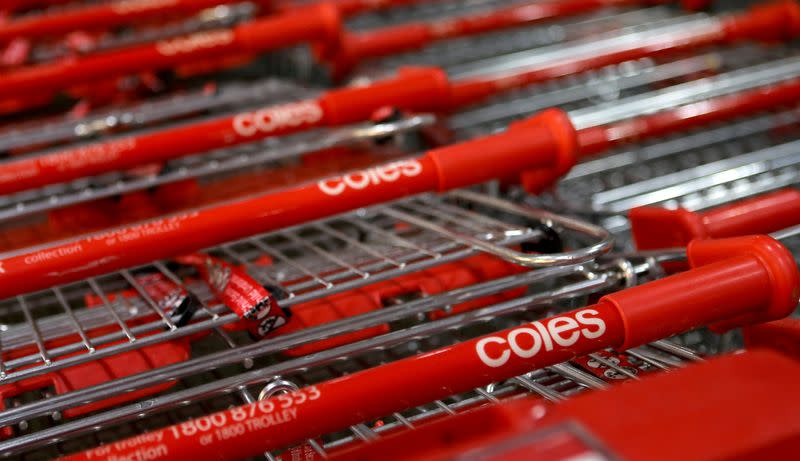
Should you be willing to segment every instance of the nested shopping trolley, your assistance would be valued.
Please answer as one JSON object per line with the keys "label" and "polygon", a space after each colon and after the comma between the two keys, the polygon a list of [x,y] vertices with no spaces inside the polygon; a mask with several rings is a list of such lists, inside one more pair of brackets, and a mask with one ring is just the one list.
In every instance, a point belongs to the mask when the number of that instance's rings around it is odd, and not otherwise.
{"label": "nested shopping trolley", "polygon": [[[720,331],[787,316],[797,304],[797,266],[790,253],[774,239],[759,237],[719,239],[758,231],[790,243],[796,194],[759,195],[795,184],[791,134],[798,83],[797,60],[790,48],[742,47],[664,58],[647,54],[588,68],[575,77],[544,83],[532,71],[553,60],[553,49],[505,56],[513,76],[534,76],[517,90],[503,93],[492,84],[508,70],[499,58],[465,64],[457,59],[443,69],[399,75],[397,79],[447,75],[451,86],[487,103],[443,117],[422,109],[370,122],[371,109],[342,127],[268,140],[265,144],[184,158],[152,177],[117,176],[107,183],[80,177],[65,189],[57,182],[9,198],[5,217],[18,218],[84,201],[222,173],[238,173],[269,161],[298,158],[310,151],[365,143],[372,150],[399,134],[419,133],[441,121],[459,143],[410,157],[419,144],[400,143],[398,156],[287,188],[0,256],[0,346],[0,453],[31,460],[77,453],[85,457],[199,457],[307,459],[343,456],[365,445],[464,411],[530,396],[540,401],[560,402],[581,394],[603,399],[598,390],[699,362],[719,348],[673,336],[705,325]],[[677,205],[700,211],[680,222],[699,222],[707,232],[636,252],[627,240],[628,210],[644,205]],[[661,45],[679,36],[690,41],[716,18],[666,16],[664,21],[569,47],[588,54],[625,49],[618,36],[635,41],[654,33]],[[760,200],[733,205],[779,217],[768,230],[731,220],[717,206],[745,196]],[[634,230],[647,218],[672,211],[630,212]],[[427,7],[438,18],[445,6],[411,6],[420,21]],[[596,199],[607,192],[634,199],[620,204]],[[533,194],[544,204],[558,213],[530,207]],[[498,178],[500,187],[464,189]],[[323,101],[336,91],[306,93]],[[568,25],[592,28],[592,20]],[[219,105],[237,110],[239,101]]]}
{"label": "nested shopping trolley", "polygon": [[[419,159],[407,159],[257,198],[150,222],[4,258],[4,293],[13,322],[4,334],[4,351],[19,351],[4,359],[4,378],[17,408],[7,410],[10,437],[4,444],[7,453],[40,448],[43,441],[76,436],[108,423],[136,420],[153,411],[179,408],[196,398],[241,391],[245,403],[254,396],[243,392],[247,385],[289,377],[289,372],[261,372],[260,358],[273,353],[315,361],[327,355],[340,364],[344,348],[362,349],[369,342],[395,337],[428,338],[438,327],[450,332],[460,320],[491,326],[504,310],[527,311],[531,305],[558,300],[582,305],[590,297],[660,275],[660,259],[651,254],[641,259],[625,256],[605,260],[600,256],[612,246],[607,233],[599,227],[514,205],[501,199],[463,190],[443,198],[427,195],[284,231],[224,246],[189,259],[179,256],[206,247],[206,243],[253,230],[233,227],[236,216],[254,217],[249,211],[266,198],[273,208],[258,225],[273,229],[337,211],[319,208],[319,196],[347,209],[402,197],[414,183],[414,191],[426,191],[434,164],[438,182],[459,187],[518,170],[518,165],[500,165],[478,173],[453,166],[447,159],[484,155],[476,146],[492,147],[495,155],[516,156],[517,142],[529,139],[532,149],[549,139],[557,144],[569,126],[566,114],[552,110],[513,127],[508,132],[429,152]],[[717,260],[720,248],[725,260],[713,265],[718,270],[751,270],[753,286],[741,286],[761,295],[769,290],[751,290],[768,278],[763,271],[785,270],[789,281],[797,269],[786,249],[776,263],[763,261],[754,247],[783,248],[764,236],[743,241],[698,243],[694,266]],[[643,335],[648,343],[690,327],[726,321],[737,323],[782,316],[796,301],[789,292],[780,307],[760,299],[732,302],[731,311]],[[521,270],[502,264],[491,274],[473,270],[459,276],[459,265],[441,266],[473,255],[478,250],[535,270]],[[612,338],[610,343],[589,344],[597,349],[580,374],[567,366],[567,372],[599,385],[587,370],[602,364],[624,375],[633,373],[602,353],[606,347],[623,347]],[[196,342],[217,334],[224,349],[189,359]],[[336,294],[371,298],[374,310],[352,318],[354,302],[329,297]],[[192,380],[195,373],[243,366],[238,375]],[[694,357],[679,347],[657,341],[656,349]],[[409,272],[434,265],[440,270],[415,279]],[[249,318],[249,309],[266,307],[267,318]],[[299,311],[325,296],[323,303],[306,316]],[[294,323],[298,330],[283,337],[280,328]],[[169,259],[137,267],[155,254]],[[670,250],[663,258],[680,258],[681,250]],[[206,226],[225,214],[224,226]],[[708,284],[705,289],[723,292],[730,288]],[[191,228],[202,224],[206,235],[198,236]],[[245,335],[268,336],[251,344]],[[701,292],[697,302],[715,302]],[[513,293],[509,290],[536,285],[540,287]],[[697,285],[696,272],[684,279]],[[323,318],[338,322],[313,326]],[[408,320],[422,322],[419,327],[404,325]],[[586,310],[584,322],[597,322]],[[727,259],[744,247],[741,258]],[[658,315],[674,317],[666,307]],[[508,301],[486,298],[497,293]],[[144,401],[115,407],[131,399]],[[420,350],[415,344],[407,349],[411,354]],[[430,303],[439,295],[445,304]],[[306,364],[296,371],[312,371]],[[656,367],[651,356],[644,362]],[[368,291],[352,293],[359,286]]]}
{"label": "nested shopping trolley", "polygon": [[[363,147],[365,140],[383,141],[397,133],[424,132],[437,122],[434,118],[423,115],[402,115],[397,119],[346,126],[366,119],[386,105],[419,113],[460,110],[444,119],[458,140],[495,130],[507,121],[553,105],[574,109],[595,104],[599,99],[620,98],[684,80],[699,80],[680,94],[672,104],[666,95],[652,95],[653,106],[633,102],[616,111],[604,110],[587,117],[576,113],[581,129],[644,114],[651,110],[737,91],[753,90],[760,85],[790,81],[794,75],[791,51],[781,47],[727,47],[681,58],[659,58],[661,52],[687,50],[718,41],[703,34],[711,24],[733,32],[732,25],[750,24],[761,17],[755,11],[722,20],[703,16],[651,22],[640,30],[609,33],[601,39],[568,44],[570,59],[565,62],[555,49],[536,49],[449,68],[403,69],[395,76],[364,86],[317,92],[315,97],[300,102],[234,112],[227,116],[158,127],[150,131],[32,155],[3,165],[4,190],[9,194],[3,216],[8,222],[64,207],[175,183],[195,182],[293,160],[308,152],[337,147]],[[107,123],[125,119],[154,120],[162,107],[195,107],[183,98],[125,113],[100,116],[91,123],[78,122],[53,127],[53,134],[74,131],[102,131]],[[22,147],[24,139],[44,141],[41,133],[16,132],[6,138],[12,146]],[[119,171],[155,161],[168,162],[155,173]],[[764,9],[767,22],[781,20],[788,5],[780,4]],[[241,91],[198,104],[198,109],[220,104]],[[284,136],[320,127],[335,127],[345,125],[343,129]],[[362,156],[357,162],[375,162],[374,156]],[[401,147],[400,153],[413,151],[415,144]],[[708,74],[719,73],[716,79],[702,79]],[[584,70],[572,78],[561,75]],[[791,92],[786,89],[786,102],[791,101]],[[349,102],[357,99],[363,103],[354,106]],[[661,50],[655,56],[650,47]]]}

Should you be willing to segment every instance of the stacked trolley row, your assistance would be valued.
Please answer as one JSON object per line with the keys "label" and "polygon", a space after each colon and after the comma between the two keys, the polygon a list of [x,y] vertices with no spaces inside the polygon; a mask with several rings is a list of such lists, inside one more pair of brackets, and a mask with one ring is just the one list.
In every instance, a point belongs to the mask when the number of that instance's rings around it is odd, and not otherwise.
{"label": "stacked trolley row", "polygon": [[[509,197],[554,208],[556,215],[495,196],[506,184],[479,193],[461,189],[443,194],[423,194],[382,203],[383,192],[351,212],[305,223],[301,216],[320,217],[328,212],[298,212],[297,225],[216,245],[203,251],[208,260],[244,269],[253,281],[267,288],[281,309],[292,313],[286,326],[254,341],[244,321],[222,304],[201,270],[161,248],[159,261],[94,272],[89,278],[66,276],[67,283],[29,290],[4,287],[4,293],[14,293],[0,305],[2,354],[0,374],[2,454],[30,460],[72,453],[187,421],[185,429],[216,423],[210,414],[254,402],[290,402],[317,400],[314,385],[463,342],[594,303],[599,296],[666,277],[661,262],[685,259],[684,250],[617,254],[604,228],[561,216],[579,214],[609,228],[628,250],[626,213],[633,206],[663,204],[702,209],[796,184],[796,157],[793,153],[794,103],[774,111],[769,87],[793,88],[800,68],[791,49],[747,47],[702,50],[702,54],[638,59],[520,89],[451,115],[404,113],[391,118],[269,140],[171,161],[154,176],[119,172],[8,196],[2,217],[10,222],[67,206],[197,178],[214,187],[214,178],[236,178],[254,168],[291,169],[305,153],[336,147],[381,152],[349,176],[337,174],[320,182],[320,189],[356,184],[364,177],[393,178],[396,172],[416,168],[407,156],[424,145],[480,138],[547,107],[563,106],[578,129],[592,129],[741,94],[764,91],[755,111],[744,103],[735,114],[710,112],[715,125],[698,124],[695,132],[680,124],[645,144],[628,141],[617,151],[576,165],[553,193],[536,199],[514,187]],[[529,395],[554,402],[622,380],[703,360],[698,353],[660,336],[621,352],[604,346],[590,354],[443,395],[409,410],[402,395],[381,394],[397,411],[353,420],[346,411],[328,415],[348,423],[335,432],[274,446],[242,444],[241,452],[259,453],[268,459],[315,459],[478,406]],[[639,23],[626,32],[632,38],[658,27],[679,29],[684,19],[658,8],[576,20],[550,27],[460,39],[463,43],[385,60],[365,74],[374,76],[408,63],[442,64],[451,79],[529,66],[558,48],[521,51],[591,34],[611,40],[608,30]],[[471,9],[442,2],[392,10],[351,20],[351,29],[466,13]],[[173,231],[192,211],[125,230],[97,234],[97,241]],[[70,243],[4,254],[3,262],[25,257],[32,266],[70,255]],[[406,391],[423,395],[441,385],[421,378]],[[238,427],[219,425],[217,439],[236,440]],[[448,141],[430,137],[439,122],[452,130]],[[292,417],[285,412],[269,421],[277,432]],[[501,43],[507,56],[486,58],[499,52],[491,45]],[[298,51],[287,54],[296,70]],[[389,157],[389,166],[368,167]],[[267,97],[296,98],[270,91]],[[465,383],[478,377],[464,370]],[[350,408],[361,411],[355,394]],[[735,194],[719,193],[727,184]],[[239,101],[225,107],[240,111]],[[365,385],[364,395],[377,392]],[[300,394],[285,393],[305,386]]]}

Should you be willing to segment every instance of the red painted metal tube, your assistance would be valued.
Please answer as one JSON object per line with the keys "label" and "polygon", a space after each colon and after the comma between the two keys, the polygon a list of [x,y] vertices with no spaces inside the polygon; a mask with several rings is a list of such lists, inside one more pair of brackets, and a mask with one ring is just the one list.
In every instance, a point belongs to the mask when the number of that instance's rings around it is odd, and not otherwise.
{"label": "red painted metal tube", "polygon": [[734,320],[761,320],[783,318],[794,310],[800,291],[800,277],[791,252],[770,237],[758,236],[712,242],[694,242],[687,250],[694,268],[690,271],[606,296],[594,305],[332,380],[291,393],[213,414],[64,458],[68,460],[123,459],[145,452],[148,459],[242,459],[414,407],[606,348],[631,348],[701,326]]}
{"label": "red painted metal tube", "polygon": [[[476,14],[425,22],[414,22],[357,33],[343,33],[341,40],[329,59],[335,66],[339,74],[363,60],[396,54],[422,48],[438,41],[527,25],[557,18],[582,14],[608,7],[624,7],[655,3],[641,0],[559,0],[547,2],[537,2],[510,6]],[[670,3],[670,0],[664,0],[657,3]]]}
{"label": "red painted metal tube", "polygon": [[520,170],[546,168],[565,163],[572,163],[577,148],[575,131],[565,113],[553,109],[525,121],[512,125],[507,132],[431,151],[419,157],[394,162],[341,176],[329,177],[315,184],[301,185],[278,192],[245,199],[215,207],[151,221],[70,242],[43,250],[0,260],[0,298],[80,279],[84,277],[195,251],[212,245],[423,192],[448,190],[517,174]]}
{"label": "red painted metal tube", "polygon": [[[364,120],[381,107],[394,106],[403,110],[443,112],[456,109],[492,95],[537,81],[643,56],[655,51],[652,47],[639,47],[579,61],[564,61],[510,76],[494,76],[450,83],[443,71],[435,68],[402,69],[397,78],[379,82],[369,86],[329,91],[315,101],[307,101],[262,109],[228,117],[61,151],[0,165],[0,194],[7,194],[154,162],[163,161],[264,138],[286,134],[315,127],[338,125]],[[587,155],[608,150],[613,145],[697,125],[711,119],[716,120],[762,109],[800,97],[800,84],[787,83],[771,88],[694,105],[692,111],[682,110],[666,112],[613,125],[586,129],[581,134],[582,154]],[[751,18],[760,25],[772,20],[774,37],[787,37],[791,35],[785,18],[796,12],[800,18],[800,4],[780,2],[727,19],[724,24],[749,24],[743,17]],[[700,36],[665,39],[658,51],[681,49],[697,43],[694,39],[711,37],[715,40],[730,36],[705,29]]]}
{"label": "red painted metal tube", "polygon": [[64,35],[77,30],[98,29],[108,29],[145,20],[188,15],[210,7],[230,3],[232,0],[119,0],[105,4],[88,5],[67,10],[26,16],[20,19],[6,22],[0,30],[0,44],[19,38],[34,39]]}
{"label": "red painted metal tube", "polygon": [[368,119],[376,109],[385,106],[397,106],[410,111],[436,111],[446,107],[449,87],[444,72],[433,69],[408,69],[400,73],[397,78],[379,82],[370,86],[339,89],[327,92],[317,99],[266,107],[204,122],[188,124],[172,128],[64,150],[0,164],[0,194],[7,194],[113,171],[126,169],[152,162],[160,162],[274,136],[280,136],[316,127],[346,124]]}
{"label": "red painted metal tube", "polygon": [[774,232],[800,224],[800,190],[791,188],[783,190],[702,212],[694,212],[684,209],[666,209],[659,207],[643,207],[632,209],[629,215],[632,228],[632,233],[638,249],[647,250],[684,246],[688,241],[696,239],[721,238],[743,235],[767,233]]}
{"label": "red painted metal tube", "polygon": [[[167,40],[59,62],[30,67],[0,75],[0,99],[16,97],[20,94],[54,92],[73,86],[144,71],[152,71],[205,60],[268,51],[304,42],[324,43],[334,54],[342,42],[343,32],[339,10],[335,4],[321,3],[282,14],[249,22],[230,28],[198,33]],[[612,53],[606,56],[572,62],[568,60],[540,70],[535,70],[512,79],[494,77],[471,80],[454,89],[454,100],[457,105],[473,102],[501,90],[542,80],[674,49],[682,49],[744,39],[775,40],[792,38],[800,33],[800,7],[794,1],[786,0],[753,8],[748,12],[728,17],[716,22],[717,26],[700,32],[695,36],[684,34],[666,39],[663,44]],[[466,30],[484,31],[518,16],[505,12],[492,19],[465,21],[459,28]],[[553,14],[558,11],[557,5],[569,5],[563,11],[574,11],[576,4],[591,0],[560,0],[552,2]],[[391,33],[389,42],[412,34]],[[542,5],[532,7],[541,14]]]}
{"label": "red painted metal tube", "polygon": [[611,148],[638,140],[648,139],[713,122],[742,116],[783,106],[792,105],[800,98],[800,79],[794,79],[776,85],[756,89],[686,105],[674,110],[667,111],[610,124],[583,129],[580,134],[581,156],[589,156],[608,151]]}
{"label": "red painted metal tube", "polygon": [[453,106],[461,106],[476,103],[500,92],[522,87],[541,82],[644,57],[653,57],[682,50],[693,49],[716,44],[725,44],[742,40],[787,40],[800,35],[800,4],[793,0],[772,2],[754,7],[746,12],[725,17],[721,17],[709,27],[690,33],[681,33],[664,36],[662,40],[653,41],[645,44],[635,44],[604,54],[574,58],[567,56],[560,60],[524,71],[504,76],[481,76],[461,81],[453,86]]}
{"label": "red painted metal tube", "polygon": [[306,42],[334,42],[338,39],[341,26],[338,11],[334,5],[322,3],[304,9],[243,23],[231,28],[211,30],[165,40],[152,44],[145,44],[73,59],[24,68],[0,76],[0,98],[12,98],[21,94],[53,92],[76,85],[146,71],[166,69],[185,64],[234,55],[264,52]]}
{"label": "red painted metal tube", "polygon": [[[776,85],[760,88],[689,104],[650,115],[641,116],[616,123],[585,128],[578,132],[579,153],[577,158],[587,158],[607,152],[614,147],[659,137],[712,123],[719,122],[787,105],[795,105],[800,98],[800,79],[794,79]],[[523,172],[521,179],[523,187],[530,193],[538,193],[550,186],[571,168],[571,164],[555,170]]]}

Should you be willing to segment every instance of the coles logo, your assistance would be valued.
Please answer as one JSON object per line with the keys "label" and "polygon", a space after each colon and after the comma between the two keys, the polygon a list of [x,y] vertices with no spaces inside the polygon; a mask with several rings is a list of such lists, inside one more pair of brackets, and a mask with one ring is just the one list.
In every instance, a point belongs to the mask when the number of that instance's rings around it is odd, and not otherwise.
{"label": "coles logo", "polygon": [[122,0],[111,4],[110,6],[113,11],[118,14],[123,14],[151,9],[159,8],[167,6],[171,6],[177,4],[179,0]]}
{"label": "coles logo", "polygon": [[581,336],[591,340],[603,335],[607,329],[603,320],[597,317],[598,311],[591,309],[586,309],[577,312],[574,316],[560,316],[544,321],[535,321],[526,326],[514,329],[503,336],[490,336],[479,340],[476,344],[476,351],[479,358],[486,365],[494,368],[502,366],[507,363],[512,354],[522,358],[532,358],[542,350],[551,351],[556,347],[569,347],[575,344]]}
{"label": "coles logo", "polygon": [[297,127],[306,124],[316,123],[322,118],[323,114],[322,108],[314,101],[303,101],[296,103],[292,103],[263,109],[253,112],[236,115],[232,123],[234,131],[242,137],[249,137],[259,133],[269,133],[285,127]]}
{"label": "coles logo", "polygon": [[234,33],[230,30],[219,30],[215,31],[197,33],[183,37],[157,42],[156,47],[157,51],[163,55],[168,56],[191,52],[205,48],[211,48],[228,44],[234,41]]}
{"label": "coles logo", "polygon": [[413,177],[419,175],[422,171],[422,165],[415,159],[394,162],[360,171],[357,171],[344,176],[339,176],[323,180],[318,183],[319,189],[327,195],[336,196],[342,194],[347,188],[358,190],[364,189],[371,185],[394,182],[403,177]]}

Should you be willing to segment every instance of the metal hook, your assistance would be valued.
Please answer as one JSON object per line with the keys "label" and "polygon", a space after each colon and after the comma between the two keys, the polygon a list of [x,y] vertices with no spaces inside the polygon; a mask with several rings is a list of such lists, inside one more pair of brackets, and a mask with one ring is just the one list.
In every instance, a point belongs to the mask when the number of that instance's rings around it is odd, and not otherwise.
{"label": "metal hook", "polygon": [[264,400],[281,393],[290,393],[299,390],[299,386],[288,380],[278,377],[277,377],[265,385],[258,395],[258,400]]}
{"label": "metal hook", "polygon": [[610,233],[603,228],[578,219],[562,216],[543,210],[515,204],[510,202],[467,190],[459,190],[449,193],[452,196],[491,207],[501,211],[509,212],[533,221],[537,221],[551,227],[555,226],[580,233],[598,241],[587,247],[551,254],[529,254],[517,251],[473,237],[458,234],[453,236],[479,249],[520,265],[531,267],[563,266],[584,263],[595,259],[613,248],[614,240]]}

